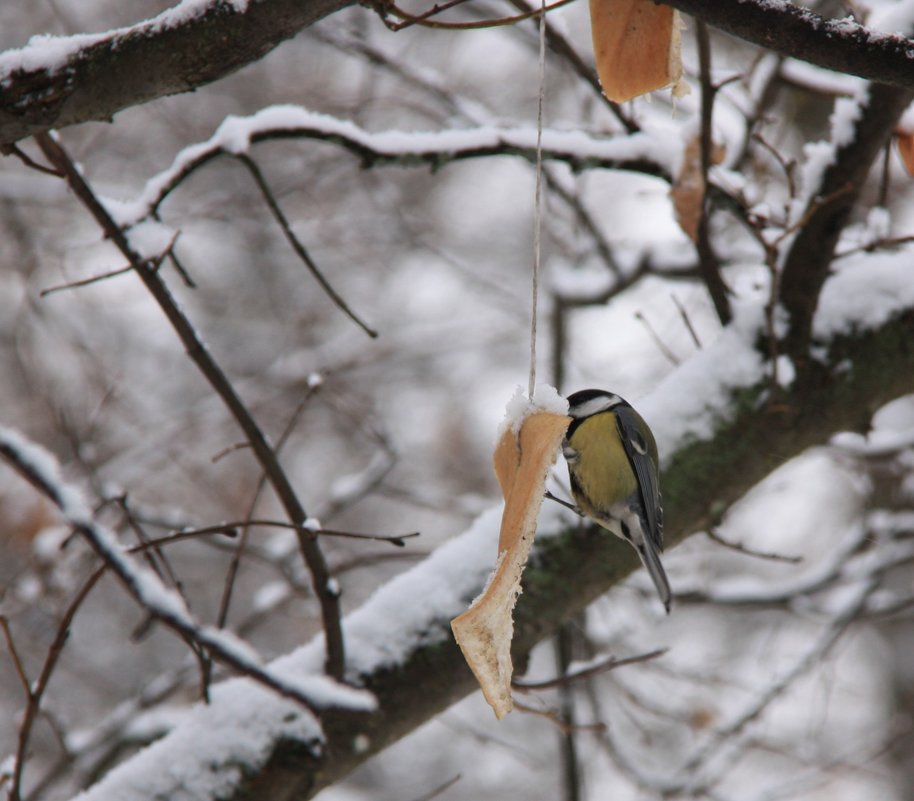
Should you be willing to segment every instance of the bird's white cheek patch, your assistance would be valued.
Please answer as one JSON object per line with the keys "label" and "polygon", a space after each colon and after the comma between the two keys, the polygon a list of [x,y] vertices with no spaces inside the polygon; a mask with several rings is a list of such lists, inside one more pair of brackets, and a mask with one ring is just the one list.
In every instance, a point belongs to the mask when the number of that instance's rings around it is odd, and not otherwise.
{"label": "bird's white cheek patch", "polygon": [[574,408],[571,413],[575,419],[580,419],[589,417],[596,414],[611,410],[622,403],[622,399],[616,395],[603,395],[593,398]]}

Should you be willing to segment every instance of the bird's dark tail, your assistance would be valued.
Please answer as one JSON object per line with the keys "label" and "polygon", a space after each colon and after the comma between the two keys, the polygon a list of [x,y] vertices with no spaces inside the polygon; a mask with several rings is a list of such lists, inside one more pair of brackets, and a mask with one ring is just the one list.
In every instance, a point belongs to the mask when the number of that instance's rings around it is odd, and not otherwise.
{"label": "bird's dark tail", "polygon": [[646,536],[637,548],[640,557],[656,588],[665,609],[669,613],[672,599],[672,595],[669,583],[655,546]]}

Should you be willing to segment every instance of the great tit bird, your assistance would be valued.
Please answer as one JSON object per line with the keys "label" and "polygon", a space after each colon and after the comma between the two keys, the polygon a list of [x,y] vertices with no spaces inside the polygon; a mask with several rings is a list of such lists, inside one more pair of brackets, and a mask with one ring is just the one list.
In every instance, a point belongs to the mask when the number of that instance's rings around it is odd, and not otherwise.
{"label": "great tit bird", "polygon": [[580,513],[630,543],[637,551],[655,586],[668,613],[671,601],[671,590],[659,557],[663,548],[662,535],[663,519],[659,487],[658,451],[653,434],[643,418],[621,396],[602,390],[588,389],[573,393],[568,397],[570,422],[563,443],[563,453],[568,465],[572,493]]}

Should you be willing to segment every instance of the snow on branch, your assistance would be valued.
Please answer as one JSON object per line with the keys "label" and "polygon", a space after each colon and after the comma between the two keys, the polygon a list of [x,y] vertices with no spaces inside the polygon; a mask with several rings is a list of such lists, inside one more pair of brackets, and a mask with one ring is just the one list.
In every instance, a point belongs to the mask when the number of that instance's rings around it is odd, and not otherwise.
{"label": "snow on branch", "polygon": [[[863,26],[852,18],[826,19],[812,11],[781,0],[659,0],[663,3],[694,16],[729,34],[769,50],[835,71],[854,75],[879,83],[914,89],[914,71],[911,66],[914,55],[914,43],[906,34],[910,32],[901,17],[890,14],[870,20],[871,25]],[[900,13],[905,15],[904,3],[899,3]]]}
{"label": "snow on branch", "polygon": [[[240,156],[246,154],[253,144],[276,139],[310,139],[336,144],[357,156],[365,167],[388,165],[441,167],[452,161],[491,156],[515,155],[531,161],[535,160],[536,128],[504,128],[485,126],[463,130],[420,132],[389,131],[378,133],[369,132],[352,122],[292,105],[280,105],[266,108],[248,117],[228,116],[208,141],[188,146],[178,153],[170,167],[149,180],[141,196],[131,203],[107,201],[109,210],[121,226],[129,226],[154,213],[169,194],[192,173],[210,161],[222,155]],[[543,158],[567,163],[575,170],[599,168],[637,171],[669,181],[676,170],[680,148],[674,133],[659,130],[606,139],[593,136],[584,131],[544,130],[543,135]]]}
{"label": "snow on branch", "polygon": [[[155,18],[128,27],[99,34],[84,34],[67,37],[34,37],[25,47],[0,54],[0,146],[9,145],[32,134],[94,120],[107,120],[120,110],[169,95],[190,91],[223,77],[256,60],[285,40],[327,15],[352,5],[352,0],[186,0]],[[848,19],[828,20],[790,3],[761,0],[663,0],[673,6],[739,38],[813,64],[886,84],[914,88],[914,72],[910,67],[914,49],[913,41],[894,33],[893,20],[876,21],[889,32],[883,34]]]}
{"label": "snow on branch", "polygon": [[225,76],[263,57],[267,52],[326,15],[351,5],[353,0],[183,0],[173,8],[135,25],[100,33],[61,37],[35,36],[22,48],[10,50],[0,55],[0,147],[39,132],[93,120],[109,120],[117,111],[165,96],[190,91]]}
{"label": "snow on branch", "polygon": [[832,117],[831,141],[807,146],[806,153],[809,161],[804,170],[804,193],[806,197],[799,220],[795,224],[796,236],[784,242],[780,299],[790,316],[790,326],[786,343],[787,354],[802,359],[810,343],[821,291],[832,270],[833,258],[840,236],[859,197],[871,165],[887,143],[901,115],[914,97],[914,90],[873,84],[853,100],[839,99]]}
{"label": "snow on branch", "polygon": [[155,618],[177,632],[202,646],[216,659],[282,696],[293,700],[313,711],[338,706],[362,712],[374,710],[375,702],[370,693],[337,682],[315,671],[315,676],[297,672],[283,672],[264,668],[255,650],[234,634],[205,625],[195,619],[178,593],[167,587],[152,570],[139,564],[120,544],[113,532],[94,521],[91,511],[80,492],[63,480],[56,459],[47,451],[11,429],[0,426],[0,456],[45,496],[55,504],[68,524],[85,539],[110,570],[114,572],[137,602]]}
{"label": "snow on branch", "polygon": [[[210,705],[200,705],[168,735],[110,773],[101,782],[79,797],[81,801],[143,801],[156,797],[229,798],[238,792],[239,768],[250,774],[264,768],[271,750],[290,740],[306,746],[317,759],[322,753],[319,729],[310,728],[294,705],[238,679],[214,686]],[[352,675],[364,677],[400,667],[417,649],[439,645],[447,636],[449,618],[463,610],[489,571],[497,542],[500,508],[485,513],[466,533],[441,548],[418,567],[398,577],[379,589],[366,604],[344,620],[346,642],[352,642],[347,661]],[[321,668],[324,647],[319,639],[270,664],[269,669],[285,675],[310,673]],[[348,742],[343,751],[358,750],[358,743]]]}

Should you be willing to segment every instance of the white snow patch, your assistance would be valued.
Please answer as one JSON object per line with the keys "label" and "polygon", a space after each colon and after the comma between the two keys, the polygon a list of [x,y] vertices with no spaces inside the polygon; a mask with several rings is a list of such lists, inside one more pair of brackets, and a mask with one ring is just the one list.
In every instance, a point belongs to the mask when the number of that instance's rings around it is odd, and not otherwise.
{"label": "white snow patch", "polygon": [[262,586],[254,593],[252,601],[253,609],[257,612],[261,612],[270,610],[274,608],[285,600],[290,597],[291,592],[288,583],[281,581],[274,581]]}
{"label": "white snow patch", "polygon": [[117,48],[117,41],[130,37],[143,37],[152,36],[162,31],[176,28],[204,14],[218,5],[230,5],[237,13],[245,13],[250,0],[228,0],[224,3],[217,0],[183,0],[179,4],[154,17],[133,25],[93,34],[81,34],[66,36],[37,35],[30,38],[25,46],[7,51],[0,55],[0,87],[7,85],[17,72],[44,70],[53,75],[66,67],[70,59],[81,51],[107,40],[111,40],[111,48]]}
{"label": "white snow patch", "polygon": [[786,388],[790,386],[794,381],[796,377],[796,371],[794,363],[789,356],[782,354],[777,358],[777,377],[779,385]]}
{"label": "white snow patch", "polygon": [[0,448],[4,451],[43,485],[54,494],[52,500],[60,506],[61,510],[67,519],[77,524],[92,520],[90,508],[82,493],[64,480],[56,457],[42,446],[29,440],[16,430],[0,425]]}
{"label": "white snow patch", "polygon": [[506,414],[498,430],[498,439],[500,439],[504,431],[510,427],[516,434],[520,429],[526,417],[538,411],[544,411],[559,415],[566,415],[568,411],[568,401],[553,387],[546,384],[539,384],[535,387],[532,401],[527,395],[527,391],[518,384],[514,394],[506,406]]}
{"label": "white snow patch", "polygon": [[731,393],[736,389],[753,385],[764,379],[764,360],[753,344],[764,323],[762,310],[755,304],[734,304],[734,322],[718,334],[717,338],[667,376],[651,393],[639,401],[639,410],[650,426],[657,440],[661,455],[675,452],[688,439],[706,439],[712,436],[719,422],[732,413]]}
{"label": "white snow patch", "polygon": [[900,312],[914,306],[914,283],[911,279],[911,254],[907,250],[895,253],[857,254],[836,261],[833,265],[833,273],[823,287],[814,324],[814,336],[818,339],[827,339],[839,334],[851,333],[855,330],[878,327]]}

